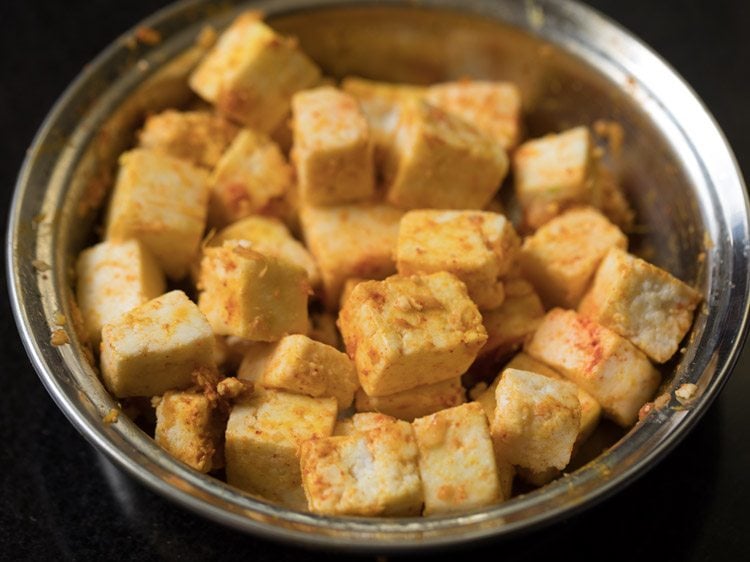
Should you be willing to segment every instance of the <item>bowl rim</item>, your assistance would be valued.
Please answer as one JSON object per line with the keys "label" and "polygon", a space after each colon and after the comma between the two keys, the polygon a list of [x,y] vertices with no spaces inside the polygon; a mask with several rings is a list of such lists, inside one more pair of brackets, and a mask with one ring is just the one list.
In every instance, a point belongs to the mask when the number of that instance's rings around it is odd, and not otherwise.
{"label": "bowl rim", "polygon": [[[721,235],[708,253],[708,291],[715,330],[710,333],[711,353],[694,350],[690,359],[696,378],[711,368],[710,379],[693,405],[656,413],[630,431],[627,438],[594,462],[540,490],[499,505],[456,516],[397,519],[330,517],[291,511],[240,492],[215,479],[196,473],[166,455],[128,419],[111,425],[93,422],[92,414],[75,399],[79,389],[67,373],[77,361],[71,350],[55,348],[39,335],[51,329],[50,311],[61,310],[65,303],[59,287],[65,276],[50,252],[52,268],[47,278],[23,262],[18,247],[24,232],[22,210],[41,198],[32,178],[43,165],[43,147],[77,95],[84,89],[87,82],[125,48],[125,39],[139,26],[161,27],[208,3],[204,0],[184,0],[161,9],[118,38],[86,66],[55,103],[36,134],[19,173],[9,214],[6,253],[8,287],[15,320],[30,360],[47,391],[74,426],[96,448],[151,489],[193,511],[234,528],[269,538],[313,546],[379,552],[458,544],[491,537],[506,536],[547,524],[601,501],[654,465],[687,434],[722,389],[738,357],[747,334],[749,309],[748,258],[750,254],[750,208],[741,172],[723,133],[693,90],[668,64],[634,36],[593,9],[569,0],[539,0],[531,3],[446,0],[421,0],[419,7],[460,10],[498,19],[578,55],[600,72],[636,80],[641,98],[654,118],[667,118],[672,141],[690,152],[705,182],[703,200],[716,215],[703,217]],[[270,1],[246,2],[216,17],[225,20],[240,9],[258,6],[272,15],[277,12],[318,8],[373,5],[370,0],[290,0],[273,5]],[[576,484],[590,484],[597,474],[607,476],[581,494],[575,492]],[[644,446],[633,463],[622,467],[621,460]],[[414,2],[391,0],[380,5],[415,7]],[[513,515],[525,509],[528,516],[514,520]],[[664,105],[664,92],[669,92],[670,107]],[[540,13],[555,27],[538,19]],[[528,4],[542,12],[530,13]],[[560,22],[573,25],[574,33]],[[658,435],[657,442],[644,447]]]}

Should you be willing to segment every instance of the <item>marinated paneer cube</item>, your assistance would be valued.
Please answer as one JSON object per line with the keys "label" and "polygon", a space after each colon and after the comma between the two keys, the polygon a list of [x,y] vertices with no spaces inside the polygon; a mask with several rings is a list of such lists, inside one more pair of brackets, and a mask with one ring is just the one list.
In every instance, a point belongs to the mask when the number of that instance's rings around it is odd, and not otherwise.
{"label": "marinated paneer cube", "polygon": [[505,300],[497,309],[482,311],[483,323],[488,335],[488,340],[479,352],[480,356],[495,360],[506,356],[522,345],[528,335],[535,330],[545,313],[541,300],[532,286],[522,279],[510,279],[505,281]]}
{"label": "marinated paneer cube", "polygon": [[386,163],[387,201],[397,206],[409,209],[425,208],[446,209],[480,209],[486,206],[497,192],[508,170],[508,157],[501,146],[458,117],[422,101],[417,101],[403,106],[395,135],[394,154]]}
{"label": "marinated paneer cube", "polygon": [[611,248],[625,249],[627,245],[627,237],[603,215],[593,208],[580,208],[570,210],[547,223],[524,241],[520,256],[520,260],[524,277],[532,283],[547,306],[560,306],[568,308],[575,308],[588,287],[601,261]]}
{"label": "marinated paneer cube", "polygon": [[306,505],[301,479],[299,450],[308,439],[323,438],[332,435],[337,413],[336,399],[330,398],[316,398],[279,391],[261,389],[250,397],[235,404],[230,413],[226,431],[225,453],[227,482],[244,490],[295,509],[304,509]]}
{"label": "marinated paneer cube", "polygon": [[379,412],[402,420],[411,421],[416,418],[432,414],[441,410],[465,403],[465,392],[459,377],[451,379],[432,384],[424,385],[393,394],[376,397],[369,396],[362,388],[358,389],[355,395],[355,409],[359,412]]}
{"label": "marinated paneer cube", "polygon": [[694,310],[701,300],[701,294],[691,287],[660,268],[617,248],[612,248],[607,254],[596,273],[592,287],[579,305],[579,312],[628,339],[653,360],[659,363],[665,362],[675,354],[681,341],[692,324]]}
{"label": "marinated paneer cube", "polygon": [[485,506],[503,499],[488,422],[481,406],[475,403],[469,403],[440,411],[415,420],[413,426],[419,453],[419,467],[424,490],[425,506],[423,515],[443,514]]}
{"label": "marinated paneer cube", "polygon": [[192,373],[201,368],[215,369],[214,352],[214,335],[208,322],[195,304],[182,291],[172,291],[133,309],[112,323],[104,325],[102,332],[101,355],[101,369],[103,381],[110,392],[118,398],[161,395],[170,390],[185,389],[193,384]]}
{"label": "marinated paneer cube", "polygon": [[586,204],[592,201],[594,185],[592,155],[593,142],[588,127],[580,126],[558,134],[552,134],[525,142],[513,153],[513,164],[516,196],[523,209],[525,223],[533,229],[538,228],[566,208],[574,204]]}
{"label": "marinated paneer cube", "polygon": [[470,297],[480,309],[493,309],[501,305],[505,296],[502,282],[499,278],[508,273],[518,253],[520,241],[511,223],[502,215],[481,211],[462,211],[418,210],[408,212],[401,218],[396,256],[397,271],[403,275],[449,271],[465,283]]}
{"label": "marinated paneer cube", "polygon": [[289,113],[292,95],[298,91],[318,84],[321,75],[320,70],[298,47],[296,39],[281,36],[262,22],[260,13],[249,11],[240,15],[220,37],[218,41],[190,77],[189,85],[201,97],[214,104],[219,112],[251,128],[267,133],[273,131]]}
{"label": "marinated paneer cube", "polygon": [[638,410],[652,397],[660,382],[660,374],[651,364],[646,356],[629,341],[594,321],[569,310],[553,309],[547,314],[526,346],[525,351],[534,358],[546,364],[588,392],[601,406],[605,415],[623,427],[630,427],[637,419]]}
{"label": "marinated paneer cube", "polygon": [[141,241],[157,260],[169,279],[178,280],[187,274],[191,261],[197,252],[205,226],[208,200],[207,172],[184,161],[161,153],[142,149],[137,149],[124,153],[120,158],[120,166],[108,214],[106,229],[106,240],[120,241],[133,238]]}
{"label": "marinated paneer cube", "polygon": [[253,214],[263,213],[272,214],[274,204],[283,198],[291,187],[293,172],[277,145],[264,134],[244,128],[237,136],[219,161],[212,173],[209,182],[211,192],[209,208],[209,219],[211,224],[222,226]]}
{"label": "marinated paneer cube", "polygon": [[342,82],[341,86],[343,90],[356,98],[368,122],[374,146],[374,157],[377,168],[381,170],[385,162],[390,158],[394,150],[394,135],[400,114],[400,108],[403,103],[419,99],[424,96],[425,88],[411,85],[378,82],[355,77],[347,77]]}
{"label": "marinated paneer cube", "polygon": [[308,326],[308,314],[307,305],[309,286],[306,271],[290,262],[256,252],[245,241],[229,240],[220,247],[205,248],[202,260],[199,287],[201,291],[198,302],[199,307],[208,319],[215,333],[219,335],[229,335],[253,341],[276,341],[289,334],[306,333]]}
{"label": "marinated paneer cube", "polygon": [[450,113],[457,115],[496,142],[506,150],[510,150],[518,144],[521,134],[521,95],[517,86],[510,82],[504,82],[461,80],[461,81],[436,84],[427,89],[426,100],[436,106]]}
{"label": "marinated paneer cube", "polygon": [[[581,411],[580,426],[578,435],[576,439],[574,451],[591,436],[598,425],[601,417],[602,409],[600,405],[592,395],[581,387],[577,385],[577,396],[579,400]],[[521,370],[529,371],[561,380],[566,380],[564,376],[524,352],[519,352],[505,367]]]}
{"label": "marinated paneer cube", "polygon": [[240,129],[224,117],[207,111],[180,111],[169,109],[162,112],[148,116],[138,138],[138,145],[143,148],[163,152],[177,158],[185,160],[196,166],[212,169],[217,163]]}
{"label": "marinated paneer cube", "polygon": [[223,451],[224,430],[226,417],[221,415],[215,404],[203,393],[192,391],[168,391],[159,400],[156,410],[156,418],[155,441],[171,455],[199,472],[206,473],[224,466]]}
{"label": "marinated paneer cube", "polygon": [[575,385],[567,381],[558,380],[535,373],[513,369],[504,369],[497,386],[495,396],[497,404],[491,426],[492,435],[496,451],[513,464],[536,471],[541,471],[551,468],[564,469],[569,462],[574,444],[579,432],[581,410]]}
{"label": "marinated paneer cube", "polygon": [[463,374],[476,357],[487,336],[477,307],[469,298],[464,284],[450,273],[442,272],[429,275],[393,276],[383,281],[365,281],[356,286],[340,312],[339,325],[348,354],[354,359],[362,388],[370,397],[378,397],[453,378]]}
{"label": "marinated paneer cube", "polygon": [[313,205],[333,205],[350,203],[371,199],[375,192],[375,174],[373,160],[373,147],[367,122],[355,98],[333,87],[321,87],[296,93],[292,101],[294,145],[292,151],[301,198],[305,203]]}
{"label": "marinated paneer cube", "polygon": [[360,413],[356,413],[351,417],[354,430],[358,432],[365,432],[375,428],[381,427],[385,425],[395,423],[399,421],[397,418],[384,414],[376,412],[364,412]]}
{"label": "marinated paneer cube", "polygon": [[[601,406],[589,393],[582,388],[577,386],[577,395],[581,409],[580,426],[575,445],[577,447],[587,440],[596,428],[601,416]],[[567,380],[563,376],[545,364],[520,351],[504,368],[526,371],[550,377],[559,380]],[[482,405],[489,419],[493,418],[496,406],[495,391],[502,375],[502,371],[489,387],[477,397],[476,401]],[[536,485],[543,485],[537,483],[538,479],[529,482]]]}
{"label": "marinated paneer cube", "polygon": [[418,466],[418,452],[412,428],[407,422],[397,421],[380,425],[367,431],[354,433],[350,435],[308,440],[302,444],[300,462],[305,493],[310,511],[330,515],[356,515],[371,516],[420,515],[423,502],[423,492]]}
{"label": "marinated paneer cube", "polygon": [[88,340],[97,347],[101,339],[101,331],[104,324],[111,323],[133,308],[161,295],[165,292],[165,282],[164,275],[155,259],[139,240],[128,240],[123,242],[105,241],[83,251],[79,255],[76,265],[76,291],[77,301],[84,323]]}
{"label": "marinated paneer cube", "polygon": [[396,272],[394,257],[397,242],[399,222],[404,212],[388,205],[376,204],[356,204],[336,207],[303,207],[300,217],[305,240],[320,269],[323,282],[325,305],[332,310],[337,310],[342,289],[347,279],[353,277],[371,279],[382,279]]}
{"label": "marinated paneer cube", "polygon": [[274,346],[265,362],[259,382],[266,387],[309,395],[314,397],[327,396],[336,398],[339,408],[346,409],[352,404],[354,393],[359,385],[354,365],[347,355],[328,345],[315,341],[304,335],[290,335],[283,338]]}
{"label": "marinated paneer cube", "polygon": [[262,254],[279,258],[292,263],[304,269],[307,273],[311,284],[316,287],[320,282],[320,273],[314,258],[303,244],[294,238],[287,227],[279,220],[271,217],[255,216],[249,216],[231,224],[221,230],[207,241],[206,246],[211,247],[222,246],[224,242],[232,240],[244,240],[250,244],[250,248]]}

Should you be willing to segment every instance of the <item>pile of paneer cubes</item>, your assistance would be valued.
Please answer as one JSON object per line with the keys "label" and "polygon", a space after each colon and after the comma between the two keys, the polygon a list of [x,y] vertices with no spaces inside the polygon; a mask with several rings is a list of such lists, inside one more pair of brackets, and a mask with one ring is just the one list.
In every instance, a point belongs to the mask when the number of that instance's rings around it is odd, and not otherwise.
{"label": "pile of paneer cubes", "polygon": [[[122,155],[107,214],[103,241],[81,253],[77,263],[77,301],[107,389],[124,405],[146,403],[155,417],[155,441],[173,456],[198,471],[215,474],[244,491],[294,509],[334,515],[396,516],[445,514],[479,508],[510,498],[515,477],[537,486],[558,478],[603,415],[627,429],[661,382],[656,365],[672,358],[690,327],[701,294],[672,275],[627,252],[626,230],[633,217],[626,199],[604,166],[589,129],[585,126],[523,142],[520,89],[508,82],[464,80],[421,87],[347,78],[335,87],[292,39],[278,35],[255,13],[244,13],[221,35],[189,78],[189,86],[203,101],[185,111],[171,110],[147,116],[136,147]],[[516,228],[503,213],[496,196],[511,167],[515,198],[523,214]]]}

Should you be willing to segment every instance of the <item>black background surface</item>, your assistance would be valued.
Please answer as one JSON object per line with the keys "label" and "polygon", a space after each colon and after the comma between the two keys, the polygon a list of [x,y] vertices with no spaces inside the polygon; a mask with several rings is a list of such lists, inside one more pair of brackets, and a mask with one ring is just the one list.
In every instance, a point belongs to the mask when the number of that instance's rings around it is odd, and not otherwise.
{"label": "black background surface", "polygon": [[[185,511],[143,488],[104,460],[73,429],[40,384],[21,346],[8,304],[2,276],[0,356],[2,360],[0,402],[0,559],[140,560],[165,559],[311,560],[335,555],[295,548],[236,533]],[[583,559],[750,560],[750,353],[746,350],[725,390],[692,434],[660,464],[626,489],[592,509],[530,535],[431,555],[507,561],[568,556]],[[55,100],[85,64],[118,35],[164,4],[153,0],[8,1],[0,2],[0,136],[1,216],[5,217],[16,175],[32,136]],[[598,0],[589,2],[643,39],[682,74],[706,103],[725,132],[746,174],[750,167],[750,38],[750,3],[743,1],[707,1]]]}

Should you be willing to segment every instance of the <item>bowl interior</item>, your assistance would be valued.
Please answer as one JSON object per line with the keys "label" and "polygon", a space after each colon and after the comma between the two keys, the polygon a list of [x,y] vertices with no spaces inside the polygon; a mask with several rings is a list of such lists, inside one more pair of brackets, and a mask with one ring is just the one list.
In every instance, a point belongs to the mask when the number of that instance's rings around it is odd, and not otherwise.
{"label": "bowl interior", "polygon": [[[704,291],[708,301],[696,320],[685,351],[665,366],[664,391],[673,390],[680,382],[695,382],[707,404],[720,386],[715,375],[726,374],[739,342],[726,342],[724,351],[717,353],[717,323],[734,322],[736,340],[742,339],[747,298],[745,285],[734,299],[734,317],[727,303],[733,296],[712,291],[720,280],[738,275],[733,253],[736,239],[747,242],[747,206],[739,194],[740,226],[733,230],[699,154],[691,148],[691,131],[681,131],[666,108],[662,90],[654,86],[654,71],[670,71],[633,39],[583,7],[543,1],[544,11],[536,12],[517,2],[467,2],[427,2],[428,6],[315,3],[303,0],[253,3],[266,11],[274,28],[298,37],[302,47],[335,79],[350,75],[383,80],[423,84],[466,77],[515,81],[522,89],[527,137],[603,120],[618,122],[625,134],[620,155],[610,161],[637,212],[638,230],[631,236],[631,249]],[[387,547],[444,543],[517,530],[549,519],[602,495],[633,476],[669,446],[679,424],[687,425],[691,411],[672,400],[663,412],[657,412],[618,441],[610,451],[565,480],[496,507],[457,517],[406,520],[331,518],[289,512],[190,471],[161,452],[141,430],[125,418],[109,426],[100,420],[115,404],[99,382],[84,350],[71,332],[73,345],[58,349],[49,345],[49,320],[59,310],[74,319],[70,271],[79,251],[94,240],[93,227],[100,221],[120,153],[132,144],[145,114],[168,107],[186,107],[195,101],[184,80],[204,51],[195,41],[206,19],[221,27],[240,9],[217,10],[204,1],[175,6],[147,22],[161,31],[165,40],[155,48],[119,41],[103,53],[61,100],[37,140],[18,184],[26,191],[17,199],[13,238],[14,282],[20,301],[19,323],[38,371],[53,396],[82,433],[126,469],[166,495],[209,516],[246,530],[321,544],[343,541],[350,547]],[[595,29],[621,40],[622,64],[616,61],[617,52],[601,52],[591,35]],[[48,262],[53,268],[42,276],[29,265],[34,258]],[[670,74],[680,87],[679,95],[702,109],[681,82]],[[638,56],[657,66],[637,73]],[[23,286],[38,288],[38,294],[22,295]],[[611,445],[610,434],[599,445]]]}

